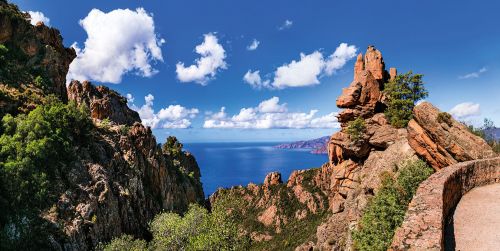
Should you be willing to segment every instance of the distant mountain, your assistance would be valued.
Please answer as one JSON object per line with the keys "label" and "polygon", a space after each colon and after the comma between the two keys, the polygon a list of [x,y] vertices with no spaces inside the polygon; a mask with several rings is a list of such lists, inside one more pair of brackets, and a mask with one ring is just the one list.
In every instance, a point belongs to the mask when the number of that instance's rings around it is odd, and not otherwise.
{"label": "distant mountain", "polygon": [[486,129],[485,132],[487,136],[492,137],[496,140],[500,140],[500,128],[493,128],[489,129]]}
{"label": "distant mountain", "polygon": [[330,136],[325,136],[323,137],[310,140],[299,141],[288,143],[278,145],[274,146],[275,148],[282,149],[312,149],[310,153],[317,154],[327,154],[327,144],[330,138]]}

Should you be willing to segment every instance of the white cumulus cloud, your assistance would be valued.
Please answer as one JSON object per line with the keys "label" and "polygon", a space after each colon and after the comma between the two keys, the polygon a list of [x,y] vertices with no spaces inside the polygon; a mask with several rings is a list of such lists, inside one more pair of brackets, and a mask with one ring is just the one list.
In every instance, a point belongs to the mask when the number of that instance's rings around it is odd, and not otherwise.
{"label": "white cumulus cloud", "polygon": [[85,19],[80,20],[80,24],[87,34],[87,38],[82,49],[76,42],[72,46],[77,51],[77,58],[71,63],[67,77],[68,82],[73,79],[80,80],[93,80],[101,82],[116,83],[120,83],[124,74],[131,72],[141,76],[148,77],[154,75],[158,71],[150,64],[155,61],[163,61],[161,46],[166,40],[160,39],[155,32],[155,26],[152,15],[148,13],[142,8],[139,8],[134,11],[129,9],[118,9],[105,13],[100,10],[96,9],[91,10]]}
{"label": "white cumulus cloud", "polygon": [[452,108],[449,112],[452,116],[459,120],[461,120],[469,118],[473,116],[476,116],[481,114],[480,108],[480,104],[476,103],[469,102],[466,102],[458,104]]}
{"label": "white cumulus cloud", "polygon": [[274,80],[272,84],[273,87],[280,89],[288,87],[296,87],[312,85],[319,84],[318,78],[323,69],[325,64],[323,59],[323,55],[318,50],[308,55],[301,53],[299,61],[292,60],[289,64],[285,64],[277,68],[274,74],[275,74]]}
{"label": "white cumulus cloud", "polygon": [[487,68],[484,67],[478,70],[479,71],[469,73],[458,77],[460,79],[464,79],[479,78],[481,74],[482,74],[487,71]]}
{"label": "white cumulus cloud", "polygon": [[44,13],[37,11],[28,11],[28,12],[31,17],[30,23],[33,25],[35,25],[39,22],[43,22],[46,26],[50,26],[50,19],[44,15]]}
{"label": "white cumulus cloud", "polygon": [[255,39],[254,39],[251,44],[247,46],[247,50],[252,51],[257,49],[260,44],[260,41],[259,41]]}
{"label": "white cumulus cloud", "polygon": [[257,89],[259,89],[263,87],[269,87],[270,81],[271,80],[262,80],[262,79],[258,70],[253,72],[249,70],[244,76],[243,79],[245,82],[249,84],[253,87]]}
{"label": "white cumulus cloud", "polygon": [[356,56],[357,48],[353,45],[349,45],[346,43],[341,43],[336,49],[334,53],[330,55],[326,61],[325,62],[325,72],[327,75],[331,75],[344,66],[347,62],[349,60],[355,57]]}
{"label": "white cumulus cloud", "polygon": [[263,80],[260,76],[259,71],[248,71],[243,78],[245,82],[256,88],[260,88],[264,87],[274,89],[281,89],[291,87],[298,87],[315,85],[320,83],[319,79],[323,76],[330,76],[343,67],[348,61],[356,56],[357,48],[353,45],[349,45],[346,43],[341,43],[331,55],[325,58],[323,54],[320,51],[316,51],[310,54],[301,53],[298,61],[294,60],[277,68],[274,74],[274,78],[272,82],[269,80]]}
{"label": "white cumulus cloud", "polygon": [[307,113],[303,112],[289,112],[287,108],[286,104],[279,104],[279,97],[271,97],[273,98],[261,102],[257,107],[242,108],[239,113],[232,116],[229,116],[225,111],[225,107],[222,107],[220,111],[214,114],[208,115],[205,119],[203,127],[206,128],[229,128],[252,129],[271,129],[275,128],[288,129],[319,128],[339,128],[339,124],[336,117],[337,113],[333,112],[324,116],[316,116],[319,110],[311,110]]}
{"label": "white cumulus cloud", "polygon": [[134,110],[138,112],[143,124],[146,126],[149,126],[154,129],[158,128],[162,128],[183,129],[191,127],[191,119],[195,118],[199,111],[198,109],[194,108],[189,109],[184,107],[180,105],[169,105],[168,107],[160,109],[156,114],[153,107],[154,96],[152,94],[148,94],[145,98],[145,104],[138,108],[133,102],[134,99],[132,95],[127,94],[127,99],[129,102],[129,107]]}
{"label": "white cumulus cloud", "polygon": [[195,60],[195,64],[185,67],[183,62],[177,62],[176,68],[177,78],[182,82],[195,82],[204,85],[206,85],[208,81],[214,78],[217,72],[221,69],[227,69],[227,64],[225,61],[226,55],[225,51],[221,44],[218,43],[218,40],[214,33],[209,33],[204,35],[204,42],[196,47],[194,51],[202,57]]}

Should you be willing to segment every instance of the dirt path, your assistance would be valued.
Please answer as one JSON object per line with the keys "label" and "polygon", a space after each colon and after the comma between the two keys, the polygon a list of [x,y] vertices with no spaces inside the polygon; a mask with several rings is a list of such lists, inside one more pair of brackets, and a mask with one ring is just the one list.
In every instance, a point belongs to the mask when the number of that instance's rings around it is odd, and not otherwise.
{"label": "dirt path", "polygon": [[473,250],[500,250],[500,184],[494,184],[475,188],[463,196],[458,204],[454,214],[454,226],[455,246],[456,250],[466,251]]}

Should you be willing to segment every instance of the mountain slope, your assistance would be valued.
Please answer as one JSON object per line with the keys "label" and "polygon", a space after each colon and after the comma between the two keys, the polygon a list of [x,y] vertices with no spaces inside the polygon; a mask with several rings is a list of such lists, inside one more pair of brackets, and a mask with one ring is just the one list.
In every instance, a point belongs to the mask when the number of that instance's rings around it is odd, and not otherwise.
{"label": "mountain slope", "polygon": [[[93,250],[99,242],[106,242],[124,233],[147,239],[150,235],[147,225],[157,213],[165,210],[183,213],[190,203],[204,204],[204,194],[200,181],[200,171],[195,159],[191,154],[182,150],[182,145],[172,138],[163,146],[158,144],[150,129],[141,124],[138,114],[128,108],[125,98],[106,87],[96,87],[89,83],[72,82],[67,90],[65,82],[68,67],[75,55],[74,49],[63,47],[59,32],[40,23],[33,27],[29,22],[29,16],[19,11],[17,7],[2,0],[0,4],[0,77],[0,115],[4,118],[0,126],[0,141],[10,143],[2,146],[0,153],[0,207],[2,211],[0,218],[0,250]],[[28,197],[16,196],[32,190],[32,202]]]}

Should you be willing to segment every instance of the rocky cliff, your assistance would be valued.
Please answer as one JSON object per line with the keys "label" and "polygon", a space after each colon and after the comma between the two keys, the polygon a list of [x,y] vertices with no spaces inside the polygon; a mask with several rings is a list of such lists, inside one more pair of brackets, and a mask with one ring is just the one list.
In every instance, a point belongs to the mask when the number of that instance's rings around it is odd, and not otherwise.
{"label": "rocky cliff", "polygon": [[[348,250],[352,248],[351,232],[355,229],[364,209],[371,197],[377,193],[381,184],[380,175],[385,172],[394,172],[395,168],[407,160],[422,158],[437,170],[451,163],[492,156],[494,152],[482,139],[474,135],[464,126],[428,103],[423,103],[415,107],[414,117],[407,128],[398,129],[389,124],[384,114],[385,106],[384,84],[397,75],[396,68],[391,68],[387,73],[381,52],[369,45],[364,57],[361,53],[357,58],[354,68],[354,80],[348,87],[344,88],[336,103],[338,107],[344,109],[337,115],[342,129],[331,136],[328,145],[328,162],[319,168],[293,172],[285,185],[281,183],[281,175],[274,173],[269,174],[262,185],[250,184],[246,187],[237,187],[227,190],[220,190],[211,196],[211,203],[216,203],[220,196],[232,196],[242,198],[241,207],[231,209],[243,215],[242,228],[249,232],[257,249],[270,250]],[[349,129],[351,122],[357,119],[362,119],[362,127],[358,135],[353,135]]]}
{"label": "rocky cliff", "polygon": [[0,1],[0,44],[5,48],[3,56],[7,57],[8,64],[2,64],[0,68],[0,115],[26,113],[54,98],[67,102],[75,102],[81,109],[89,111],[92,122],[92,129],[87,143],[75,142],[78,157],[70,163],[64,163],[68,171],[51,182],[59,184],[63,192],[52,196],[58,199],[50,202],[51,206],[42,210],[39,215],[51,231],[45,244],[54,250],[93,250],[99,242],[106,242],[124,233],[147,239],[149,235],[147,225],[158,212],[165,211],[184,212],[190,203],[204,203],[204,194],[200,181],[200,171],[195,159],[190,153],[183,151],[178,144],[171,146],[158,144],[150,129],[141,124],[138,114],[127,107],[126,99],[108,88],[101,86],[96,87],[88,82],[73,81],[66,89],[65,79],[69,64],[75,56],[74,50],[64,47],[59,32],[40,23],[33,27],[29,22],[29,15],[18,10],[16,6]]}
{"label": "rocky cliff", "polygon": [[204,195],[200,180],[200,171],[195,159],[191,154],[184,152],[174,156],[167,150],[162,150],[149,128],[142,125],[136,112],[129,109],[121,96],[105,87],[94,87],[89,82],[80,83],[74,80],[69,87],[68,92],[69,100],[87,106],[90,110],[96,129],[93,134],[90,146],[80,151],[78,164],[75,166],[71,183],[77,184],[78,189],[70,190],[60,196],[56,209],[44,213],[44,218],[55,224],[61,224],[69,240],[60,242],[62,249],[69,250],[93,249],[99,242],[107,241],[116,236],[126,233],[144,237],[148,236],[147,223],[158,213],[164,210],[179,212],[185,211],[190,203],[204,203]]}
{"label": "rocky cliff", "polygon": [[2,99],[0,103],[0,115],[8,113],[26,112],[36,106],[45,95],[53,94],[66,101],[66,76],[71,62],[76,56],[74,49],[64,47],[61,36],[58,30],[45,26],[41,21],[34,26],[29,23],[30,15],[22,12],[15,6],[0,0],[0,44],[4,46],[4,51],[0,50],[0,58],[4,58],[3,66],[0,72],[0,91]]}

